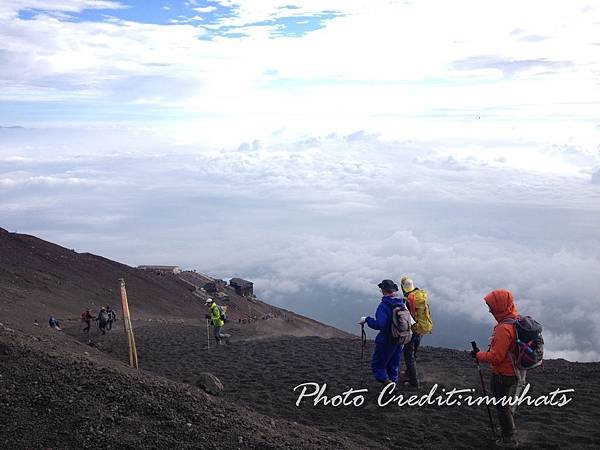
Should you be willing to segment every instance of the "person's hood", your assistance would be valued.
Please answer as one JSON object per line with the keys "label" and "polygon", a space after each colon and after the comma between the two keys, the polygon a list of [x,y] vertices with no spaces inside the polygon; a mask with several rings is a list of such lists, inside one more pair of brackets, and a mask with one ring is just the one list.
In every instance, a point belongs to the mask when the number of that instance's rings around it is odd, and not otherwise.
{"label": "person's hood", "polygon": [[483,298],[490,308],[493,315],[498,322],[500,322],[508,317],[515,318],[519,315],[515,304],[513,294],[509,291],[505,289],[499,289],[492,291]]}
{"label": "person's hood", "polygon": [[393,308],[400,306],[405,303],[403,298],[394,296],[384,296],[381,301],[387,304]]}

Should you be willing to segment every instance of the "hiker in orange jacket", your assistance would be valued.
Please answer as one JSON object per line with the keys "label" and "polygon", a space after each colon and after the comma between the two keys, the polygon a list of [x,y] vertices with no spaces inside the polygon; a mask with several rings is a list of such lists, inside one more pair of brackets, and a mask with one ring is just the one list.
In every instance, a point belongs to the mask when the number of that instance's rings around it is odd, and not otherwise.
{"label": "hiker in orange jacket", "polygon": [[[515,327],[511,321],[504,322],[508,319],[517,319],[518,313],[512,293],[504,289],[497,289],[486,295],[484,299],[491,313],[498,323],[494,328],[489,350],[485,352],[475,348],[470,354],[479,361],[489,363],[492,371],[491,390],[494,397],[499,398],[513,395],[513,388],[518,383],[511,357],[517,339]],[[518,442],[515,436],[516,430],[513,416],[509,405],[503,406],[499,403],[496,407],[501,429],[501,437],[495,442],[499,446],[505,448],[518,448]]]}

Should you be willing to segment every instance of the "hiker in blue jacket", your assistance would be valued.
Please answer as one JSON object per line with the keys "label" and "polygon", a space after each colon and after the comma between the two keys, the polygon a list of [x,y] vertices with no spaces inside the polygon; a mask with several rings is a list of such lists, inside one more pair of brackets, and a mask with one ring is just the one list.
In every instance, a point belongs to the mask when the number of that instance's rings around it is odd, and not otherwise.
{"label": "hiker in blue jacket", "polygon": [[361,317],[359,324],[366,324],[371,328],[375,330],[379,330],[375,340],[376,345],[371,364],[373,373],[377,381],[384,383],[392,382],[397,383],[399,374],[400,360],[404,346],[393,344],[391,335],[392,315],[393,309],[404,304],[404,299],[397,297],[398,286],[391,280],[387,279],[378,284],[383,296],[375,314],[375,318],[371,317]]}

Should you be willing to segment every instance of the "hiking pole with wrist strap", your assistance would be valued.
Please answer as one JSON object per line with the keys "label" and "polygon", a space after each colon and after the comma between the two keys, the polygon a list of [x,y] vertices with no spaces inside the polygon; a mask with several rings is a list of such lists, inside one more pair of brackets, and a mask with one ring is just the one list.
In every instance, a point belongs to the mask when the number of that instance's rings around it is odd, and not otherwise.
{"label": "hiking pole with wrist strap", "polygon": [[[479,374],[481,384],[484,395],[487,397],[488,395],[485,385],[483,373],[479,362],[476,357],[474,357]],[[488,402],[486,402],[487,411],[491,430],[494,437],[498,437],[492,416],[490,407]],[[471,344],[474,351],[478,349],[477,345],[475,341],[471,341]]]}

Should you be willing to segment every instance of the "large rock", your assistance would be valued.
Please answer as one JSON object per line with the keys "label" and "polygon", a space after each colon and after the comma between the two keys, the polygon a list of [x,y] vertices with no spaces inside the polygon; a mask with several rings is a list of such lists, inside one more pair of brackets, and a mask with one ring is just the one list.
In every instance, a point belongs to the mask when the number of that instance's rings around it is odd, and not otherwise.
{"label": "large rock", "polygon": [[210,373],[204,372],[199,375],[199,376],[196,382],[196,385],[208,393],[214,395],[219,395],[223,392],[224,388],[223,384],[217,377]]}

